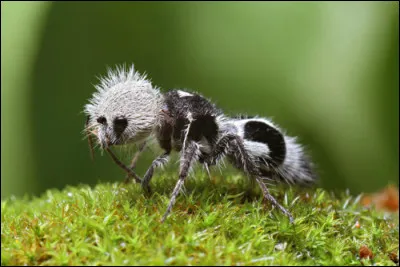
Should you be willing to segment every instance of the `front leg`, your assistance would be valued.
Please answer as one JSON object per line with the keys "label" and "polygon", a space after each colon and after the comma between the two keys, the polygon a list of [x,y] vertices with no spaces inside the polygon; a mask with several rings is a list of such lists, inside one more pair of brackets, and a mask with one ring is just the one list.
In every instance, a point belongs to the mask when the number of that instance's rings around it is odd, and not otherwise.
{"label": "front leg", "polygon": [[182,154],[180,162],[180,166],[179,179],[175,186],[168,206],[166,211],[161,220],[161,223],[163,223],[171,211],[172,208],[176,200],[177,195],[178,195],[183,185],[185,180],[188,175],[189,171],[195,160],[197,160],[198,156],[200,153],[199,145],[193,141],[188,141],[184,151],[182,151]]}
{"label": "front leg", "polygon": [[169,159],[169,157],[170,151],[168,151],[158,157],[154,160],[149,168],[146,172],[142,180],[142,182],[141,184],[146,193],[151,193],[150,186],[149,188],[149,183],[153,175],[154,171],[156,167],[160,167],[167,163]]}
{"label": "front leg", "polygon": [[132,176],[137,183],[141,183],[142,181],[138,175],[130,169],[123,164],[115,155],[110,148],[106,148],[105,150],[106,150],[116,164],[123,169],[131,176]]}
{"label": "front leg", "polygon": [[[140,145],[138,150],[135,154],[131,162],[131,164],[129,168],[133,171],[136,166],[137,161],[140,155],[144,150],[146,147],[146,141]],[[130,180],[131,174],[130,176],[128,172],[125,177],[124,183],[128,183]]]}

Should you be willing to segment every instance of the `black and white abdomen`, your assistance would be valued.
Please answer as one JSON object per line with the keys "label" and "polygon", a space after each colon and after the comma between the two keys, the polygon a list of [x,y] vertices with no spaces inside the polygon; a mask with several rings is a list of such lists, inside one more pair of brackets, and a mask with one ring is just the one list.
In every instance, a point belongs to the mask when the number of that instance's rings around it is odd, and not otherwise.
{"label": "black and white abdomen", "polygon": [[301,145],[297,143],[296,138],[288,136],[276,125],[269,120],[264,118],[252,118],[248,119],[238,119],[232,121],[238,135],[243,139],[244,147],[252,157],[259,169],[261,175],[277,180],[282,180],[291,184],[306,184],[313,183],[316,177],[312,169],[312,164]]}
{"label": "black and white abdomen", "polygon": [[274,127],[263,120],[249,120],[244,122],[243,129],[243,138],[245,141],[245,147],[250,150],[252,155],[257,156],[262,158],[261,160],[270,165],[277,167],[283,163],[286,155],[286,145],[284,137],[282,133],[275,127]]}
{"label": "black and white abdomen", "polygon": [[284,162],[286,155],[286,144],[284,136],[279,129],[266,119],[258,118],[252,118],[250,119],[240,119],[232,121],[238,134],[243,140],[245,148],[249,154],[253,157],[253,161],[257,162],[260,167],[277,167]]}

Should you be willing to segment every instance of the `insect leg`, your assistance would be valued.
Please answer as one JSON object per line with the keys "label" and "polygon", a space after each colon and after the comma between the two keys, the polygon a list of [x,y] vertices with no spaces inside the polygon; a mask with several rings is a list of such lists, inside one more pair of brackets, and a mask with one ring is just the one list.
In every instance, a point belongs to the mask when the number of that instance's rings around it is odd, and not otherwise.
{"label": "insect leg", "polygon": [[154,170],[156,167],[160,167],[167,163],[168,161],[170,152],[168,151],[158,157],[154,160],[149,168],[146,172],[142,180],[142,187],[145,191],[145,192],[149,193],[151,192],[150,190],[149,183],[153,175],[154,171]]}
{"label": "insect leg", "polygon": [[[131,162],[130,169],[133,170],[136,166],[137,161],[140,155],[144,150],[146,147],[146,141],[141,144],[140,145],[138,151],[137,150]],[[128,172],[125,177],[124,183],[127,183],[131,180],[129,178],[131,177]]]}
{"label": "insect leg", "polygon": [[128,173],[129,173],[129,175],[133,177],[137,183],[141,183],[142,181],[138,175],[130,169],[123,164],[115,155],[109,147],[105,148],[105,149],[111,157],[116,164],[123,169]]}
{"label": "insect leg", "polygon": [[192,141],[189,141],[188,144],[182,154],[180,162],[180,170],[178,182],[176,184],[171,197],[168,207],[161,220],[161,223],[163,223],[169,214],[176,200],[176,198],[180,191],[189,172],[190,168],[200,152],[199,145]]}
{"label": "insect leg", "polygon": [[267,187],[262,180],[261,177],[257,176],[256,179],[263,193],[265,199],[269,200],[274,205],[284,213],[289,219],[291,223],[293,223],[293,219],[294,220],[291,214],[285,208],[281,206],[269,192],[268,188]]}
{"label": "insect leg", "polygon": [[141,143],[137,152],[136,152],[131,162],[130,168],[133,169],[137,166],[136,165],[138,159],[140,155],[144,150],[146,148],[146,144],[148,143],[144,142],[142,144]]}
{"label": "insect leg", "polygon": [[293,220],[293,217],[285,208],[280,205],[270,193],[267,187],[262,180],[259,172],[259,168],[255,165],[250,156],[246,150],[244,146],[243,140],[238,136],[232,134],[230,138],[231,140],[227,143],[235,147],[236,151],[233,155],[236,159],[236,163],[241,163],[244,171],[253,177],[255,177],[255,179],[258,183],[263,193],[264,198],[269,201],[284,213],[289,219],[292,224]]}
{"label": "insect leg", "polygon": [[258,172],[258,167],[254,164],[252,159],[246,150],[243,143],[242,139],[237,135],[229,133],[220,138],[210,156],[205,160],[211,165],[213,165],[219,160],[226,155],[229,154],[235,158],[237,167],[244,170],[247,173],[252,175]]}
{"label": "insect leg", "polygon": [[227,153],[228,146],[231,141],[235,139],[235,136],[232,134],[226,134],[220,138],[216,144],[215,148],[212,152],[212,153],[206,161],[208,164],[209,165],[213,165]]}

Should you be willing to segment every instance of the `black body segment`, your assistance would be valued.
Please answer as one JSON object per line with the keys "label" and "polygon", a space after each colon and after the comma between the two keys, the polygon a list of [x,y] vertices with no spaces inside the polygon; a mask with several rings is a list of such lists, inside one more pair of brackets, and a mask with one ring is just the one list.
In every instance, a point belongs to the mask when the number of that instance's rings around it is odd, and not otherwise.
{"label": "black body segment", "polygon": [[[166,123],[160,133],[159,142],[166,142],[165,140],[173,141],[174,149],[178,151],[182,150],[183,143],[189,123],[190,123],[190,128],[187,134],[187,141],[191,140],[199,143],[204,137],[208,146],[213,147],[216,141],[218,134],[218,126],[216,122],[216,117],[223,113],[213,104],[203,97],[197,94],[193,93],[187,96],[180,96],[178,91],[174,90],[165,94],[165,98],[168,115],[170,118],[171,123]],[[164,143],[165,148],[169,146]]]}
{"label": "black body segment", "polygon": [[281,132],[280,132],[275,128],[261,121],[248,121],[244,127],[244,139],[252,141],[260,142],[265,144],[269,147],[270,151],[269,156],[270,156],[269,163],[275,166],[282,164],[285,158],[286,152],[286,147],[284,138]]}
{"label": "black body segment", "polygon": [[[183,143],[186,137],[186,145],[190,144],[190,147],[187,147],[188,151],[182,151],[183,158],[181,160],[190,162],[188,166],[184,164],[183,172],[177,185],[179,190],[179,185],[183,185],[183,181],[186,177],[189,169],[192,164],[193,159],[200,157],[207,157],[198,148],[198,143],[202,142],[204,137],[206,141],[205,145],[212,149],[217,139],[218,131],[218,127],[216,121],[216,116],[221,113],[211,102],[199,95],[192,93],[182,97],[175,89],[165,94],[165,106],[161,111],[163,118],[160,126],[157,130],[156,136],[161,147],[166,151],[154,160],[144,176],[142,182],[142,187],[147,193],[151,192],[149,184],[156,168],[164,165],[168,161],[169,155],[172,150],[181,151],[183,147]],[[168,214],[175,200],[173,200],[167,212]],[[175,198],[179,191],[174,191]],[[186,157],[185,153],[188,153]]]}
{"label": "black body segment", "polygon": [[165,98],[166,104],[170,113],[174,115],[174,117],[186,117],[188,111],[192,112],[194,117],[202,115],[209,115],[214,116],[218,114],[222,114],[222,112],[212,103],[205,98],[200,95],[195,93],[191,93],[187,96],[181,96],[176,89],[165,93]]}

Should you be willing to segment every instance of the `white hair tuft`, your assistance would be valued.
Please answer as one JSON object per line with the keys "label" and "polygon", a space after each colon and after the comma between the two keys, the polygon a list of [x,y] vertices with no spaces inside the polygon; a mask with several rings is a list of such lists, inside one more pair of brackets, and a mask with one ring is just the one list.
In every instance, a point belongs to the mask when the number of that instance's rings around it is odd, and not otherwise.
{"label": "white hair tuft", "polygon": [[96,119],[103,116],[109,126],[116,118],[121,117],[127,118],[128,126],[118,141],[123,141],[126,143],[143,139],[149,136],[159,121],[159,114],[163,101],[163,97],[158,88],[152,86],[151,82],[145,75],[135,71],[133,64],[128,69],[124,64],[113,69],[108,68],[107,75],[99,78],[100,83],[94,86],[97,90],[89,101],[84,110],[86,114],[90,117],[89,127],[97,125]]}

